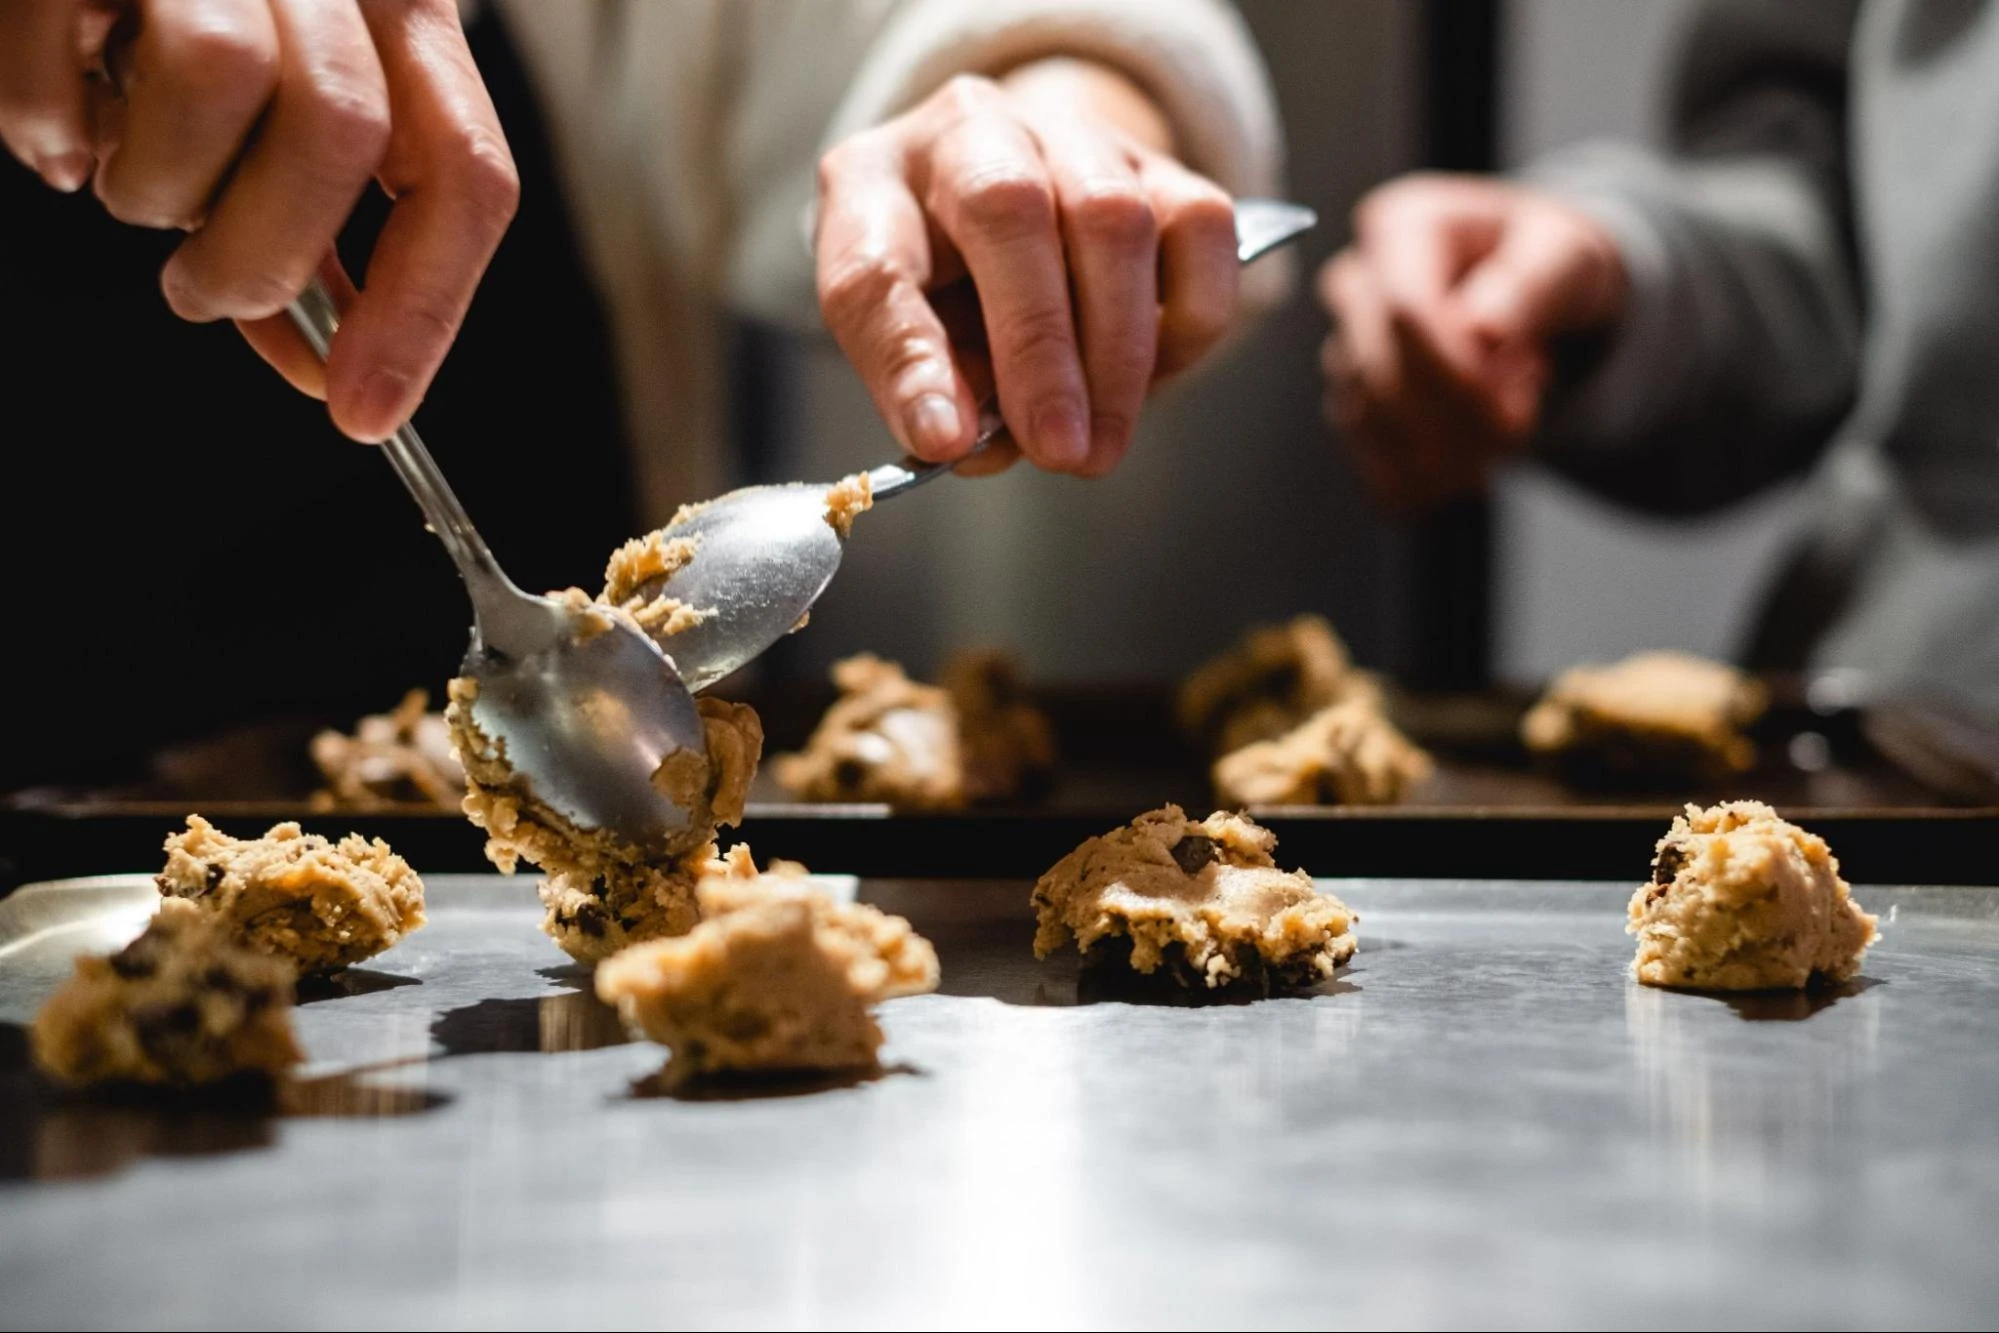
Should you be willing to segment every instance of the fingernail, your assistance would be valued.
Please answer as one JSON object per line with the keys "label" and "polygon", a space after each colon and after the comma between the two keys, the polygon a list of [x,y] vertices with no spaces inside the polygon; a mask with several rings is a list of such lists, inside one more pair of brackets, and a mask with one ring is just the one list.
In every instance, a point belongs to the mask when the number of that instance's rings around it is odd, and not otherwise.
{"label": "fingernail", "polygon": [[1081,411],[1072,403],[1064,401],[1043,406],[1033,417],[1034,438],[1043,456],[1043,465],[1058,468],[1072,468],[1081,464],[1089,454],[1090,443],[1087,424]]}
{"label": "fingernail", "polygon": [[50,155],[38,159],[37,172],[49,186],[64,193],[74,193],[88,183],[93,165],[93,159],[89,153],[80,150]]}
{"label": "fingernail", "polygon": [[378,433],[382,438],[394,431],[413,411],[406,404],[411,381],[408,376],[384,368],[370,373],[363,382],[356,403],[356,414],[368,428],[370,434]]}
{"label": "fingernail", "polygon": [[932,393],[920,396],[905,409],[905,426],[911,446],[917,453],[940,452],[957,443],[962,429],[961,417],[955,403],[944,395]]}

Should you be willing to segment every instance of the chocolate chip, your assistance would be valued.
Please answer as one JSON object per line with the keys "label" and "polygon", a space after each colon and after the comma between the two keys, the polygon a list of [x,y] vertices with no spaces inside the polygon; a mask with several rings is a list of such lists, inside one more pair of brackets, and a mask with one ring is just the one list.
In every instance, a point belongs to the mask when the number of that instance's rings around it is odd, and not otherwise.
{"label": "chocolate chip", "polygon": [[1663,887],[1671,884],[1679,871],[1687,862],[1687,852],[1684,846],[1678,843],[1669,843],[1660,849],[1654,861],[1652,880],[1654,884]]}
{"label": "chocolate chip", "polygon": [[200,1030],[201,1016],[198,1007],[189,1001],[170,1006],[151,1006],[135,1011],[133,1015],[134,1031],[142,1043],[149,1043],[168,1037],[190,1034]]}
{"label": "chocolate chip", "polygon": [[1173,858],[1182,871],[1190,876],[1198,873],[1201,869],[1222,859],[1214,840],[1203,835],[1187,835],[1170,850]]}
{"label": "chocolate chip", "polygon": [[253,987],[245,991],[242,1001],[245,1017],[253,1016],[277,1002],[277,992],[271,987]]}
{"label": "chocolate chip", "polygon": [[832,778],[837,789],[847,792],[856,791],[863,785],[867,775],[866,766],[859,761],[851,758],[843,758],[835,763],[832,773]]}
{"label": "chocolate chip", "polygon": [[203,988],[219,994],[230,994],[238,991],[240,987],[234,975],[225,967],[218,964],[208,967],[201,976],[200,983]]}
{"label": "chocolate chip", "polygon": [[1295,660],[1274,665],[1262,675],[1255,685],[1255,692],[1277,699],[1287,700],[1295,694],[1302,682],[1300,666]]}
{"label": "chocolate chip", "polygon": [[601,938],[608,929],[610,918],[603,906],[594,901],[585,901],[577,907],[571,918],[572,924],[582,933],[593,938]]}

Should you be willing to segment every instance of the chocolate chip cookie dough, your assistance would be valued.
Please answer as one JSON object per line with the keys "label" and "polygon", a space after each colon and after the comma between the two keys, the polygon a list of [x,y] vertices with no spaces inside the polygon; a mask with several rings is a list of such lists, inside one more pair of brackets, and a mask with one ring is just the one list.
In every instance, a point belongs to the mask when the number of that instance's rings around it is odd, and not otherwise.
{"label": "chocolate chip cookie dough", "polygon": [[956,710],[966,798],[973,804],[1027,799],[1046,787],[1052,778],[1057,757],[1053,729],[1046,715],[1029,699],[1018,663],[1005,652],[989,649],[967,649],[954,653],[942,669],[941,684]]}
{"label": "chocolate chip cookie dough", "polygon": [[290,1025],[294,972],[289,963],[235,944],[223,920],[182,899],[168,898],[140,937],[114,955],[78,958],[73,976],[47,1000],[35,1018],[30,1033],[34,1062],[53,1079],[73,1087],[116,1081],[172,1085],[203,1085],[251,1070],[275,1077],[303,1059]]}
{"label": "chocolate chip cookie dough", "polygon": [[1758,802],[1742,801],[1701,809],[1690,804],[1657,845],[1651,880],[1630,899],[1628,931],[1639,939],[1633,969],[1638,981],[1654,986],[1731,991],[1802,987],[1815,978],[1841,982],[1856,974],[1876,933],[1876,919],[1854,903],[1827,844]]}
{"label": "chocolate chip cookie dough", "polygon": [[698,538],[686,537],[668,539],[662,530],[626,542],[614,552],[607,564],[604,588],[596,601],[623,610],[649,636],[667,648],[666,639],[701,622],[709,612],[685,604],[663,593],[663,584],[688,563],[698,551]]}
{"label": "chocolate chip cookie dough", "polygon": [[1038,880],[1031,899],[1038,918],[1035,953],[1043,959],[1072,938],[1086,958],[1107,961],[1128,950],[1130,967],[1148,975],[1163,966],[1174,980],[1191,989],[1217,989],[1240,983],[1266,990],[1310,985],[1330,977],[1355,953],[1357,918],[1334,896],[1317,892],[1304,871],[1283,872],[1274,865],[1275,835],[1243,816],[1218,812],[1196,823],[1174,805],[1139,816],[1132,824],[1086,841]]}
{"label": "chocolate chip cookie dough", "polygon": [[1305,613],[1283,624],[1252,629],[1237,647],[1200,667],[1182,683],[1175,708],[1181,726],[1220,754],[1284,735],[1330,705],[1356,699],[1380,704],[1381,687],[1373,675],[1353,667],[1345,646],[1324,617]]}
{"label": "chocolate chip cookie dough", "polygon": [[821,720],[802,752],[777,756],[772,766],[776,779],[790,794],[807,801],[885,802],[906,809],[951,809],[966,804],[965,769],[956,709],[945,689],[912,681],[899,665],[866,653],[835,663],[831,675],[841,694]]}
{"label": "chocolate chip cookie dough", "polygon": [[455,809],[465,795],[465,776],[454,754],[445,717],[428,711],[429,694],[421,689],[412,689],[391,713],[363,716],[351,736],[333,729],[320,732],[310,740],[310,753],[326,784],[309,798],[313,809],[370,811],[402,805],[433,806]]}
{"label": "chocolate chip cookie dough", "polygon": [[1580,781],[1630,782],[1688,780],[1717,781],[1749,770],[1755,764],[1756,748],[1744,732],[1767,708],[1768,693],[1758,681],[1728,666],[1678,651],[1641,652],[1610,666],[1584,665],[1563,672],[1521,723],[1521,739],[1530,751],[1556,759]]}
{"label": "chocolate chip cookie dough", "polygon": [[465,678],[452,681],[447,715],[470,785],[463,807],[469,819],[487,833],[486,856],[504,873],[512,874],[522,860],[539,867],[547,874],[539,892],[547,912],[543,929],[577,961],[596,962],[637,941],[687,931],[698,918],[693,887],[716,855],[715,828],[741,822],[747,790],[762,750],[762,724],[750,706],[704,697],[697,701],[704,728],[706,755],[682,752],[663,765],[653,781],[688,814],[689,822],[659,854],[635,847],[606,830],[583,830],[519,785],[504,756],[504,745],[481,732],[471,714],[477,683]]}
{"label": "chocolate chip cookie dough", "polygon": [[885,802],[903,809],[956,809],[968,804],[1022,799],[1048,783],[1056,760],[1052,730],[1045,716],[1028,700],[1016,666],[1003,652],[975,650],[958,653],[946,664],[941,687],[911,681],[901,666],[866,653],[835,664],[832,675],[841,693],[800,753],[780,756],[773,762],[776,779],[794,796],[807,801]]}
{"label": "chocolate chip cookie dough", "polygon": [[1368,701],[1354,700],[1325,708],[1298,727],[1275,739],[1252,743],[1222,757],[1211,769],[1218,800],[1226,804],[1393,804],[1401,801],[1411,787],[1427,779],[1434,770],[1433,762]]}
{"label": "chocolate chip cookie dough", "polygon": [[854,520],[872,506],[872,484],[869,475],[863,471],[845,478],[830,488],[827,494],[826,520],[843,540],[850,535]]}
{"label": "chocolate chip cookie dough", "polygon": [[279,823],[260,838],[242,840],[223,834],[199,815],[189,815],[186,830],[166,839],[167,865],[154,879],[162,894],[190,902],[213,917],[243,945],[290,962],[303,972],[324,972],[355,964],[388,948],[425,922],[422,879],[385,842],[349,835],[335,844],[320,836],[304,834],[297,823]]}
{"label": "chocolate chip cookie dough", "polygon": [[684,935],[635,945],[599,966],[595,981],[599,997],[617,1006],[627,1024],[672,1049],[667,1075],[674,1082],[718,1072],[766,1072],[873,1069],[884,1038],[870,1007],[884,999],[934,990],[939,974],[935,949],[905,921],[866,905],[837,905],[813,887],[801,867],[780,862],[759,875],[745,847],[737,846],[697,884],[701,923]]}

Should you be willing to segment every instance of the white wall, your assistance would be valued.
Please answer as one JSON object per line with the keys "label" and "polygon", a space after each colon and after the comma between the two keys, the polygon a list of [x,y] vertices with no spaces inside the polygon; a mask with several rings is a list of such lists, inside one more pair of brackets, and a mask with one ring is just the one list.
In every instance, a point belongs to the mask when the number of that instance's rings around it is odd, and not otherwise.
{"label": "white wall", "polygon": [[[1781,490],[1711,520],[1664,523],[1634,516],[1595,500],[1542,468],[1524,467],[1502,481],[1497,492],[1497,670],[1507,679],[1535,680],[1580,660],[1600,659],[1651,646],[1672,646],[1726,658],[1739,645],[1758,591],[1798,516],[1796,488]],[[1555,147],[1595,136],[1629,136],[1655,142],[1675,37],[1690,7],[1689,0],[1509,0],[1505,38],[1503,153],[1514,165]]]}

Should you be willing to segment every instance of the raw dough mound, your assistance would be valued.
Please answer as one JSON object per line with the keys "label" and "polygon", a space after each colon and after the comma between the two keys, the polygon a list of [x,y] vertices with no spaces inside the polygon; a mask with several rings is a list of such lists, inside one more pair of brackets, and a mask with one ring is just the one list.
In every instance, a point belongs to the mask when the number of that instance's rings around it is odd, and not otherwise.
{"label": "raw dough mound", "polygon": [[1038,920],[1035,951],[1043,959],[1073,937],[1084,955],[1112,954],[1128,939],[1131,967],[1148,974],[1165,963],[1174,979],[1191,988],[1219,988],[1240,981],[1266,989],[1311,985],[1332,976],[1355,952],[1357,919],[1334,895],[1318,893],[1304,871],[1278,871],[1273,858],[1276,836],[1245,817],[1218,811],[1198,823],[1170,804],[1108,834],[1088,840],[1041,877],[1031,893]]}
{"label": "raw dough mound", "polygon": [[1409,788],[1432,775],[1433,762],[1369,702],[1356,700],[1330,706],[1279,738],[1253,743],[1222,757],[1213,767],[1212,778],[1219,799],[1226,804],[1393,804],[1401,801]]}
{"label": "raw dough mound", "polygon": [[1045,715],[1029,701],[1016,663],[1001,651],[980,649],[957,652],[945,665],[941,687],[912,681],[900,666],[866,653],[835,664],[833,678],[841,693],[800,753],[778,757],[773,768],[779,783],[802,801],[879,801],[905,809],[957,809],[969,804],[1023,799],[1046,787],[1056,763],[1053,731]]}
{"label": "raw dough mound", "polygon": [[698,919],[693,886],[715,855],[715,826],[739,823],[762,746],[762,724],[749,706],[706,697],[697,700],[704,726],[708,754],[679,753],[663,764],[653,780],[689,814],[689,823],[660,854],[652,855],[603,829],[583,830],[524,790],[506,761],[502,742],[486,737],[470,715],[477,682],[463,678],[452,681],[447,716],[471,785],[463,807],[473,823],[487,832],[486,856],[504,873],[513,873],[522,860],[539,867],[548,875],[539,892],[548,911],[543,927],[574,959],[595,963],[633,942],[686,931]]}
{"label": "raw dough mound", "polygon": [[1329,705],[1351,700],[1380,701],[1382,689],[1372,675],[1354,668],[1344,645],[1324,616],[1303,613],[1283,625],[1255,627],[1235,648],[1200,667],[1181,684],[1176,709],[1181,726],[1223,755],[1255,742],[1283,736]]}
{"label": "raw dough mound", "polygon": [[772,768],[779,783],[794,796],[809,801],[886,802],[905,809],[948,809],[962,807],[968,800],[957,709],[946,690],[910,680],[899,665],[866,653],[836,663],[831,674],[841,694],[824,716],[802,752],[777,757]]}
{"label": "raw dough mound", "polygon": [[1018,662],[1000,649],[969,649],[954,653],[942,670],[941,683],[956,709],[966,797],[974,803],[1022,800],[1045,788],[1054,774],[1056,755],[1053,729],[1046,715],[1029,700]]}
{"label": "raw dough mound", "polygon": [[636,945],[599,966],[596,975],[597,995],[618,1007],[626,1023],[673,1050],[668,1072],[675,1081],[716,1072],[843,1070],[873,1068],[884,1037],[869,1008],[880,1000],[934,990],[939,973],[935,950],[902,919],[865,905],[837,905],[812,887],[801,866],[778,862],[759,876],[746,848],[739,846],[697,886],[703,921],[685,936]]}
{"label": "raw dough mound", "polygon": [[35,1063],[52,1078],[73,1087],[115,1080],[180,1085],[208,1084],[248,1070],[277,1076],[303,1059],[290,1025],[295,971],[287,962],[237,945],[219,918],[181,899],[167,898],[144,933],[110,957],[79,957],[73,977],[47,1000],[33,1022],[31,1038]]}
{"label": "raw dough mound", "polygon": [[355,964],[388,948],[424,923],[424,887],[416,872],[384,842],[350,835],[333,844],[323,837],[304,834],[297,823],[279,823],[258,839],[240,840],[221,833],[199,815],[189,815],[186,831],[166,838],[167,865],[155,881],[163,894],[191,901],[223,923],[243,945],[289,961],[305,972],[323,972]]}
{"label": "raw dough mound", "polygon": [[408,692],[392,713],[363,716],[351,736],[335,730],[321,731],[310,742],[310,753],[326,784],[311,796],[311,806],[318,810],[374,810],[401,805],[457,807],[466,792],[465,775],[453,752],[447,724],[441,714],[428,712],[429,693],[417,688]]}
{"label": "raw dough mound", "polygon": [[1717,781],[1752,768],[1757,754],[1744,732],[1767,708],[1768,692],[1758,681],[1726,665],[1675,651],[1641,652],[1611,666],[1582,665],[1563,672],[1521,723],[1521,738],[1530,751],[1557,757],[1585,780],[1612,781],[1695,779]]}
{"label": "raw dough mound", "polygon": [[1742,990],[1804,987],[1814,976],[1839,982],[1855,975],[1876,932],[1876,919],[1853,902],[1825,841],[1786,821],[1760,802],[1742,801],[1702,809],[1689,804],[1657,846],[1651,883],[1637,890],[1630,903],[1628,931],[1639,939],[1634,974],[1645,984],[1695,989]]}

